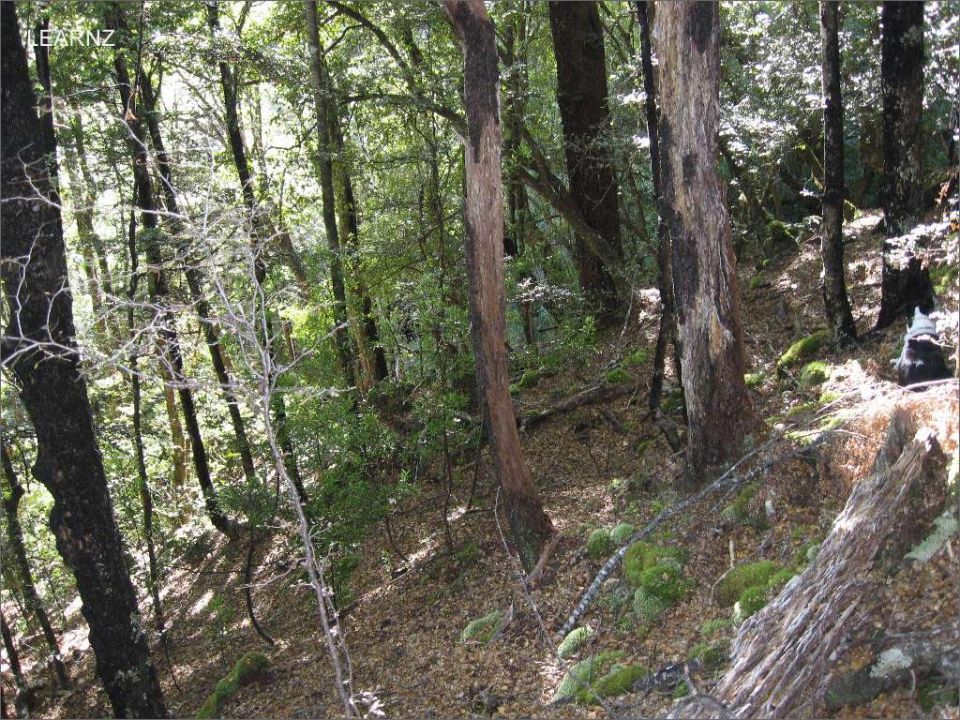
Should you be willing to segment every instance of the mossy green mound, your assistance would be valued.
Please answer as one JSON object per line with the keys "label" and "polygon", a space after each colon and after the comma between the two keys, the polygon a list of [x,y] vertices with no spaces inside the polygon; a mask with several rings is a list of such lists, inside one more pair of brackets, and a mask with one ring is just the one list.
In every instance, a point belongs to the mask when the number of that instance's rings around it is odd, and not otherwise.
{"label": "mossy green mound", "polygon": [[620,523],[611,530],[610,537],[613,544],[618,547],[627,541],[635,532],[635,527],[629,523]]}
{"label": "mossy green mound", "polygon": [[526,389],[537,386],[543,374],[539,369],[527,369],[522,375],[520,379],[516,384],[519,389]]}
{"label": "mossy green mound", "polygon": [[729,659],[730,641],[726,638],[712,643],[699,643],[692,649],[689,658],[691,661],[696,660],[700,661],[705,669],[709,671],[716,671],[727,663]]}
{"label": "mossy green mound", "polygon": [[241,686],[249,683],[270,666],[270,661],[263,653],[255,652],[249,652],[242,656],[227,675],[218,682],[213,691],[207,698],[195,716],[200,719],[215,718],[219,716],[223,702],[234,694]]}
{"label": "mossy green mound", "polygon": [[737,494],[734,500],[721,511],[721,518],[743,525],[747,524],[751,517],[750,508],[750,504],[756,496],[759,490],[759,484],[752,484],[747,486]]}
{"label": "mossy green mound", "polygon": [[689,589],[690,583],[684,577],[682,569],[677,564],[658,564],[644,570],[639,575],[639,588],[669,605],[676,603],[684,597]]}
{"label": "mossy green mound", "polygon": [[716,586],[715,593],[716,602],[722,607],[730,607],[738,600],[743,592],[748,588],[756,586],[764,586],[778,572],[782,569],[778,563],[766,560],[744,564],[734,568],[725,575]]}
{"label": "mossy green mound", "polygon": [[686,552],[680,547],[664,547],[641,541],[633,544],[628,549],[623,560],[624,575],[633,587],[641,587],[641,576],[644,571],[656,565],[674,565],[681,569],[686,561]]}
{"label": "mossy green mound", "polygon": [[610,531],[605,528],[600,528],[592,532],[588,539],[586,547],[588,556],[594,560],[598,560],[606,557],[613,551],[614,547]]}
{"label": "mossy green mound", "polygon": [[795,342],[782,354],[777,363],[778,371],[794,367],[807,360],[817,353],[829,341],[829,332],[825,329],[821,329]]}
{"label": "mossy green mound", "polygon": [[630,692],[635,681],[647,674],[646,670],[638,665],[617,663],[623,656],[623,652],[607,651],[586,659],[572,666],[564,677],[553,698],[554,703],[574,702],[587,705],[599,703],[599,698],[613,697]]}
{"label": "mossy green mound", "polygon": [[625,357],[621,365],[626,368],[633,368],[641,366],[646,363],[648,356],[647,350],[642,349],[638,349]]}
{"label": "mossy green mound", "polygon": [[664,612],[669,608],[669,603],[642,588],[638,588],[633,595],[632,608],[635,619],[642,630],[651,624]]}
{"label": "mossy green mound", "polygon": [[803,366],[799,378],[800,385],[805,388],[811,388],[821,384],[827,380],[831,371],[831,366],[827,363],[823,361],[812,361]]}
{"label": "mossy green mound", "polygon": [[472,621],[465,627],[460,636],[460,643],[478,643],[483,644],[488,642],[493,639],[502,627],[503,615],[499,610],[494,610],[488,614]]}
{"label": "mossy green mound", "polygon": [[625,384],[631,382],[631,375],[623,368],[614,368],[606,373],[605,378],[607,383],[612,384]]}
{"label": "mossy green mound", "polygon": [[552,703],[561,703],[574,701],[587,702],[593,697],[588,690],[596,680],[603,676],[614,663],[623,657],[623,653],[618,651],[605,651],[574,664],[566,673],[552,699]]}
{"label": "mossy green mound", "polygon": [[738,618],[742,621],[751,616],[767,604],[768,592],[766,587],[762,586],[754,586],[746,589],[741,593],[736,605]]}
{"label": "mossy green mound", "polygon": [[760,372],[748,373],[744,375],[744,379],[745,385],[749,388],[756,388],[762,385],[765,379],[764,373]]}
{"label": "mossy green mound", "polygon": [[578,627],[569,632],[558,647],[557,653],[559,657],[565,659],[579,651],[592,635],[592,631],[587,627]]}

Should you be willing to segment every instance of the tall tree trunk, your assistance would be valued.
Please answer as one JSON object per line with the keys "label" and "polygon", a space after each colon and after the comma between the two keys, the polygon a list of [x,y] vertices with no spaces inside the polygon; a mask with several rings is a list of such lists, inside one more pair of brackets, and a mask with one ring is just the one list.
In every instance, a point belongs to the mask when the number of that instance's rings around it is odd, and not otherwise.
{"label": "tall tree trunk", "polygon": [[338,357],[346,383],[351,386],[356,384],[350,347],[345,287],[341,246],[337,224],[331,135],[328,106],[330,89],[319,36],[317,3],[313,0],[303,0],[304,12],[307,32],[312,85],[317,123],[317,140],[324,227],[330,255],[330,271],[334,300],[333,313],[336,326],[335,335]]}
{"label": "tall tree trunk", "polygon": [[656,100],[656,86],[653,69],[650,31],[649,2],[642,0],[635,4],[640,29],[641,61],[645,96],[645,112],[651,160],[651,172],[658,218],[657,237],[658,286],[661,300],[661,312],[654,356],[654,367],[647,407],[654,413],[659,412],[665,371],[666,352],[669,344],[673,344],[675,367],[678,382],[683,382],[679,358],[681,354],[678,341],[672,271],[670,259],[671,250],[669,233],[665,220],[668,210],[664,205],[658,132],[658,114]]}
{"label": "tall tree trunk", "polygon": [[856,339],[856,330],[846,289],[842,228],[843,223],[844,169],[843,110],[841,92],[841,61],[838,30],[839,22],[839,3],[835,0],[824,0],[820,5],[822,56],[822,88],[824,103],[823,119],[824,131],[824,191],[822,204],[821,253],[823,268],[822,292],[827,319],[833,338],[844,343]]}
{"label": "tall tree trunk", "polygon": [[[146,259],[150,266],[148,281],[149,295],[160,311],[159,328],[162,357],[175,383],[184,417],[184,423],[190,442],[194,466],[204,499],[206,511],[214,527],[231,539],[238,537],[238,527],[221,509],[217,492],[213,483],[192,392],[186,382],[181,349],[173,315],[167,304],[168,287],[159,234],[158,214],[148,169],[148,153],[143,125],[137,114],[141,110],[134,104],[135,86],[131,81],[119,44],[115,49],[114,66],[118,81],[118,88],[127,131],[127,142],[132,157],[137,203],[141,212]],[[119,29],[125,26],[121,8],[115,4],[113,19]]]}
{"label": "tall tree trunk", "polygon": [[128,231],[128,251],[130,266],[130,277],[127,294],[128,303],[127,310],[128,335],[130,339],[129,372],[132,400],[132,420],[133,440],[144,525],[143,529],[148,555],[148,588],[153,602],[155,623],[162,642],[166,642],[164,615],[159,591],[160,579],[153,532],[153,503],[145,457],[142,428],[142,398],[140,378],[138,369],[139,351],[137,344],[134,306],[139,280],[139,255],[137,251],[135,211],[131,209]]}
{"label": "tall tree trunk", "polygon": [[661,115],[658,130],[665,218],[670,237],[674,286],[682,351],[683,383],[688,417],[687,454],[689,478],[695,481],[707,465],[715,464],[735,455],[756,422],[744,381],[743,331],[739,314],[734,257],[722,185],[716,169],[719,119],[720,22],[718,5],[711,2],[677,2],[658,5],[655,22],[656,53],[659,59]]}
{"label": "tall tree trunk", "polygon": [[[254,190],[252,177],[241,130],[237,92],[237,84],[230,66],[224,61],[219,61],[218,66],[220,73],[227,124],[228,140],[241,187],[242,196],[250,216],[252,234],[250,242],[254,265],[254,279],[257,286],[257,298],[266,298],[262,288],[268,274],[264,256],[264,246],[275,233],[267,213],[258,205]],[[271,395],[272,410],[286,469],[298,492],[301,502],[306,502],[307,498],[288,427],[286,406],[282,393],[276,392]],[[265,323],[264,340],[272,361],[275,357],[273,322],[270,307],[260,307]],[[208,22],[214,35],[219,29],[218,6],[212,2],[208,7]]]}
{"label": "tall tree trunk", "polygon": [[[603,31],[596,1],[580,2],[549,2],[550,22],[557,68],[557,99],[563,127],[567,169],[571,196],[585,219],[614,249],[622,264],[618,192],[608,135],[610,126]],[[607,267],[589,248],[584,239],[578,236],[574,255],[583,292],[600,303],[605,314],[616,315],[626,300],[624,284],[619,280],[623,267]]]}
{"label": "tall tree trunk", "polygon": [[174,488],[178,490],[182,489],[188,480],[189,474],[190,442],[184,432],[176,402],[176,393],[173,387],[173,377],[161,358],[160,373],[164,382],[163,391],[165,407],[171,436],[173,473],[172,482]]}
{"label": "tall tree trunk", "polygon": [[51,657],[60,687],[66,689],[70,683],[60,652],[58,640],[42,602],[36,589],[24,543],[22,528],[19,519],[19,503],[25,491],[19,482],[12,463],[7,446],[0,441],[0,456],[2,456],[2,467],[8,490],[4,492],[2,501],[6,522],[7,547],[4,553],[10,552],[12,556],[3,563],[5,570],[12,574],[7,577],[10,582],[9,587],[18,589],[26,607],[40,626]]}
{"label": "tall tree trunk", "polygon": [[881,81],[883,100],[884,188],[883,192],[884,224],[888,240],[884,243],[880,311],[876,325],[878,329],[889,325],[899,318],[912,316],[914,308],[919,307],[927,313],[933,310],[933,289],[928,270],[910,248],[889,239],[904,235],[920,220],[923,208],[921,120],[922,116],[924,51],[923,44],[924,2],[888,1],[883,2],[881,14]]}
{"label": "tall tree trunk", "polygon": [[0,78],[2,82],[0,194],[5,198],[0,208],[5,237],[0,256],[10,319],[2,344],[2,360],[16,375],[22,400],[36,431],[37,457],[33,472],[54,497],[50,520],[58,550],[75,576],[99,674],[117,716],[166,717],[166,709],[141,624],[136,595],[126,570],[120,534],[115,521],[101,457],[97,444],[85,380],[80,371],[68,281],[59,200],[46,171],[35,174],[35,168],[43,168],[43,152],[54,153],[36,141],[43,137],[13,3],[1,3],[0,12]]}
{"label": "tall tree trunk", "polygon": [[475,352],[478,383],[488,414],[491,448],[504,497],[509,524],[522,563],[529,572],[535,567],[554,531],[551,521],[543,510],[537,490],[526,464],[518,433],[508,386],[505,338],[505,297],[503,267],[503,202],[501,172],[501,138],[498,92],[499,75],[494,27],[487,14],[482,0],[463,2],[448,1],[445,6],[461,42],[464,58],[464,90],[468,121],[466,156],[466,234],[465,241],[471,320],[471,334]]}

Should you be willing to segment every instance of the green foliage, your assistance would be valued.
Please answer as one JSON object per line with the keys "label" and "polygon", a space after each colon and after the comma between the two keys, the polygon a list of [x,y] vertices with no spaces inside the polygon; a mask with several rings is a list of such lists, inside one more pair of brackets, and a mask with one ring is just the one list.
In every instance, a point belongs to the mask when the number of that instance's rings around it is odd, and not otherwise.
{"label": "green foliage", "polygon": [[749,281],[748,285],[749,289],[753,290],[757,289],[763,285],[764,281],[763,276],[759,273],[752,276]]}
{"label": "green foliage", "polygon": [[614,368],[606,373],[605,378],[607,383],[612,384],[624,384],[631,381],[631,377],[627,370],[620,368]]}
{"label": "green foliage", "polygon": [[939,265],[935,265],[930,268],[930,279],[933,284],[935,292],[938,296],[943,296],[949,294],[952,288],[960,279],[960,266],[949,263]]}
{"label": "green foliage", "polygon": [[744,375],[744,379],[745,385],[749,388],[757,388],[762,385],[766,378],[764,373],[760,372],[756,372],[754,373],[748,373]]}
{"label": "green foliage", "polygon": [[574,629],[570,631],[559,645],[557,652],[559,657],[565,659],[579,651],[591,636],[592,632],[589,627],[583,626]]}
{"label": "green foliage", "polygon": [[635,533],[635,528],[631,523],[624,522],[617,525],[611,530],[610,535],[611,540],[615,547],[619,547],[631,537]]}
{"label": "green foliage", "polygon": [[632,590],[620,581],[608,581],[608,583],[603,589],[598,600],[600,606],[614,617],[620,617],[630,606],[633,595]]}
{"label": "green foliage", "polygon": [[223,703],[230,697],[243,685],[248,684],[254,680],[265,670],[269,668],[271,664],[269,660],[262,652],[248,652],[239,659],[231,671],[217,683],[214,690],[207,698],[198,711],[196,717],[202,719],[219,717]]}
{"label": "green foliage", "polygon": [[589,537],[586,546],[588,555],[591,559],[598,560],[606,557],[613,551],[614,547],[611,538],[610,530],[605,528],[600,528],[592,532]]}
{"label": "green foliage", "polygon": [[799,381],[801,386],[805,388],[810,388],[821,384],[829,378],[831,367],[829,364],[823,361],[812,361],[804,366],[800,372]]}
{"label": "green foliage", "polygon": [[772,577],[782,569],[777,562],[766,560],[743,564],[733,568],[720,580],[715,589],[715,599],[720,607],[727,607],[732,606],[746,589],[756,586],[765,586]]}
{"label": "green foliage", "polygon": [[701,625],[700,630],[701,635],[705,637],[709,637],[717,633],[729,630],[732,626],[732,622],[727,616],[706,621]]}
{"label": "green foliage", "polygon": [[682,680],[675,688],[672,694],[672,700],[680,700],[686,697],[690,694],[690,690],[686,680]]}
{"label": "green foliage", "polygon": [[834,391],[825,390],[821,393],[818,400],[818,405],[822,407],[838,400],[841,396],[840,394]]}
{"label": "green foliage", "polygon": [[468,643],[485,644],[491,641],[499,632],[502,628],[503,619],[503,615],[499,610],[495,610],[482,617],[471,621],[460,634],[460,643]]}
{"label": "green foliage", "polygon": [[794,367],[810,358],[826,345],[829,340],[829,330],[821,329],[796,341],[780,356],[777,365],[779,371]]}
{"label": "green foliage", "polygon": [[625,356],[621,365],[626,368],[635,368],[643,365],[647,362],[648,356],[648,352],[644,349],[640,348]]}
{"label": "green foliage", "polygon": [[750,506],[759,491],[759,484],[754,483],[747,486],[738,493],[733,502],[726,506],[721,512],[721,518],[735,522],[741,525],[747,525],[751,523],[752,514],[750,510]]}

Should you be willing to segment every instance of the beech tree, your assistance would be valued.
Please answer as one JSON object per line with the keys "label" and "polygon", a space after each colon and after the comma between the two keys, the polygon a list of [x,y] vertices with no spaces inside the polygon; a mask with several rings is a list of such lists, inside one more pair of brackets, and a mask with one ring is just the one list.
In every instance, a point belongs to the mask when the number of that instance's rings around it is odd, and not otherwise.
{"label": "beech tree", "polygon": [[166,710],[141,623],[136,596],[126,569],[121,538],[116,524],[77,350],[58,196],[47,171],[46,158],[56,153],[39,120],[13,2],[0,5],[2,108],[0,115],[2,168],[0,216],[3,224],[2,275],[10,315],[2,344],[2,361],[15,374],[21,399],[36,430],[37,456],[33,471],[55,499],[49,520],[58,549],[76,579],[97,668],[117,717],[165,717]]}
{"label": "beech tree", "polygon": [[720,19],[718,5],[710,2],[680,2],[658,5],[655,21],[655,46],[659,62],[661,117],[658,131],[665,219],[670,238],[688,429],[686,455],[692,478],[705,468],[735,455],[755,422],[744,380],[744,350],[735,273],[736,261],[731,243],[724,193],[716,168],[718,146],[720,59]]}
{"label": "beech tree", "polygon": [[486,12],[483,0],[469,0],[465,2],[449,1],[445,6],[461,43],[464,59],[464,90],[468,127],[465,152],[466,164],[465,243],[472,339],[476,362],[477,380],[487,413],[489,438],[512,535],[524,568],[529,572],[535,567],[554,531],[550,519],[544,511],[536,488],[526,463],[517,428],[508,386],[505,334],[505,300],[503,254],[503,201],[501,167],[502,144],[498,93],[499,75],[494,27]]}
{"label": "beech tree", "polygon": [[[603,238],[616,254],[618,264],[622,262],[619,210],[618,185],[613,169],[613,159],[608,137],[610,125],[604,39],[597,2],[549,2],[550,25],[557,68],[557,99],[563,128],[567,170],[571,198],[587,223]],[[582,291],[599,302],[604,313],[615,315],[626,298],[620,297],[625,291],[614,276],[623,272],[623,268],[606,266],[578,232],[574,254]]]}
{"label": "beech tree", "polygon": [[828,323],[835,340],[848,341],[856,338],[856,330],[846,289],[842,230],[843,222],[844,180],[843,106],[841,97],[840,52],[838,31],[839,19],[839,3],[835,0],[824,0],[820,5],[822,60],[822,84],[824,104],[823,116],[824,138],[824,189],[822,205],[821,253],[823,267],[822,291]]}
{"label": "beech tree", "polygon": [[901,237],[919,222],[923,204],[921,124],[923,108],[924,2],[886,1],[881,7],[881,82],[883,101],[883,154],[884,176],[883,199],[884,223],[887,240],[884,245],[881,287],[881,303],[876,328],[886,327],[899,318],[911,315],[916,306],[927,312],[933,311],[933,290],[928,270],[908,243],[891,239]]}

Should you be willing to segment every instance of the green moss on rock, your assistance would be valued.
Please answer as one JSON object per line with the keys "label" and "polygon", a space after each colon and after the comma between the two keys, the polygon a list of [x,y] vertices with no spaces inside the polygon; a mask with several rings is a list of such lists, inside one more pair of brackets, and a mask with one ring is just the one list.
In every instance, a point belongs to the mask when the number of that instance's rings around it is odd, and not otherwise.
{"label": "green moss on rock", "polygon": [[799,380],[801,386],[807,388],[811,388],[821,384],[827,380],[831,371],[831,366],[827,363],[823,361],[813,361],[804,365],[800,373]]}
{"label": "green moss on rock", "polygon": [[741,594],[736,604],[738,620],[744,620],[751,616],[766,605],[768,598],[767,590],[765,586],[755,586],[745,589]]}
{"label": "green moss on rock", "polygon": [[634,616],[641,628],[648,626],[652,623],[669,608],[669,604],[662,599],[650,593],[642,588],[638,588],[633,595],[632,608]]}
{"label": "green moss on rock", "polygon": [[623,384],[631,382],[631,375],[623,368],[614,368],[606,373],[605,379],[608,384]]}
{"label": "green moss on rock", "polygon": [[488,614],[472,621],[465,627],[460,636],[460,643],[477,643],[484,644],[493,639],[502,627],[503,615],[499,610],[494,610]]}
{"label": "green moss on rock", "polygon": [[644,570],[639,575],[639,587],[651,595],[658,598],[667,604],[671,605],[681,600],[686,594],[690,586],[689,581],[685,580],[682,569],[676,564],[658,564]]}
{"label": "green moss on rock", "polygon": [[777,364],[778,370],[794,367],[807,360],[817,353],[829,341],[829,332],[825,329],[821,329],[809,335],[794,342],[780,357]]}
{"label": "green moss on rock", "polygon": [[629,523],[621,523],[616,526],[613,529],[610,533],[611,540],[616,547],[620,546],[628,540],[635,532],[635,527]]}
{"label": "green moss on rock", "polygon": [[744,382],[748,388],[756,388],[762,385],[765,379],[764,373],[760,372],[753,373],[748,373],[744,375]]}
{"label": "green moss on rock", "polygon": [[219,717],[223,702],[236,693],[240,686],[247,685],[271,665],[270,660],[261,652],[249,652],[242,656],[227,675],[218,682],[213,691],[207,698],[197,713],[196,717],[202,719]]}
{"label": "green moss on rock", "polygon": [[522,375],[517,385],[520,389],[526,389],[534,387],[538,384],[542,376],[542,372],[538,369],[527,369]]}
{"label": "green moss on rock", "polygon": [[576,653],[587,641],[591,637],[592,632],[589,628],[585,627],[578,627],[569,632],[558,647],[557,655],[561,658],[566,658]]}
{"label": "green moss on rock", "polygon": [[615,662],[623,657],[623,653],[618,651],[606,651],[576,663],[565,674],[552,699],[553,703],[562,703],[574,701],[581,702],[590,702],[593,697],[590,688],[598,678],[602,677]]}
{"label": "green moss on rock", "polygon": [[613,550],[613,544],[609,529],[601,528],[592,532],[588,539],[586,548],[589,557],[595,560],[601,559],[609,555]]}
{"label": "green moss on rock", "polygon": [[589,694],[593,703],[599,704],[597,698],[616,697],[630,692],[635,682],[647,674],[646,668],[636,664],[615,664],[608,673],[594,682],[590,689]]}
{"label": "green moss on rock", "polygon": [[715,599],[720,607],[731,607],[746,589],[755,586],[764,586],[778,572],[783,568],[777,563],[766,559],[752,563],[743,564],[732,569],[719,581],[715,589]]}
{"label": "green moss on rock", "polygon": [[644,571],[656,565],[674,565],[681,569],[686,561],[686,554],[682,548],[676,547],[664,547],[641,541],[630,546],[625,555],[623,561],[624,575],[633,587],[640,587],[642,582],[641,577]]}
{"label": "green moss on rock", "polygon": [[646,363],[648,356],[647,350],[642,349],[638,349],[625,357],[622,364],[626,368],[633,368],[641,366]]}
{"label": "green moss on rock", "polygon": [[729,659],[730,642],[727,638],[711,643],[699,643],[692,649],[689,658],[691,661],[695,660],[700,661],[705,669],[709,671],[716,671],[727,663]]}

